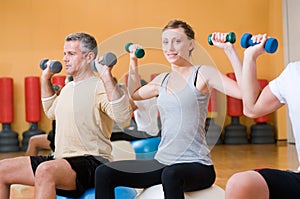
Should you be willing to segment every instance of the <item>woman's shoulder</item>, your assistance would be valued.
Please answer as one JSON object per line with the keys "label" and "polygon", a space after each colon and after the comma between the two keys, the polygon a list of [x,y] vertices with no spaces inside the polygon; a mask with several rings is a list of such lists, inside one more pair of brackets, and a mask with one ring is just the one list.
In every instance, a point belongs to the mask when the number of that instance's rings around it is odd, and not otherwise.
{"label": "woman's shoulder", "polygon": [[157,84],[161,85],[161,84],[165,78],[169,75],[169,72],[164,72],[159,74],[149,83],[154,84],[152,83]]}

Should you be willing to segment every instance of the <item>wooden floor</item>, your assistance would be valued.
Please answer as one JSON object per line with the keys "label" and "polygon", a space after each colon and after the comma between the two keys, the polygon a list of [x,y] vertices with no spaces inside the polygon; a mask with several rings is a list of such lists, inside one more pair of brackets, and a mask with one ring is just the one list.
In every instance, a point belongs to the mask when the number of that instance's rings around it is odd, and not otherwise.
{"label": "wooden floor", "polygon": [[291,170],[296,171],[299,165],[294,144],[288,144],[285,142],[281,142],[276,144],[262,144],[258,145],[254,144],[244,145],[219,145],[215,146],[212,150],[212,156],[217,174],[216,184],[224,189],[227,181],[231,175],[235,173],[240,171],[251,170],[259,168],[275,168],[285,170]]}
{"label": "wooden floor", "polygon": [[[264,168],[268,167],[282,169],[296,170],[298,167],[297,158],[294,144],[288,144],[285,142],[281,142],[274,144],[258,144],[236,145],[217,145],[213,147],[211,152],[212,158],[214,162],[217,175],[216,184],[224,189],[227,181],[230,176],[235,173],[241,171],[249,170],[259,168]],[[11,196],[11,199],[30,199],[32,195],[32,188],[24,187],[19,187],[12,189],[14,190]],[[0,159],[24,155],[24,152],[13,152],[11,153],[0,153]]]}

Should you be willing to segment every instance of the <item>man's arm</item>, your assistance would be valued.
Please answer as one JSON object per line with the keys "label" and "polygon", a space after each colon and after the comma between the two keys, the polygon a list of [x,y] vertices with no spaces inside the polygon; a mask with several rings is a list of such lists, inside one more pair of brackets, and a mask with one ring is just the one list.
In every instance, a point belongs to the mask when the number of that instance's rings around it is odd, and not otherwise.
{"label": "man's arm", "polygon": [[275,95],[271,91],[269,86],[266,86],[262,91],[258,83],[257,72],[257,66],[256,61],[259,56],[265,52],[264,45],[267,39],[267,34],[264,35],[259,35],[253,36],[254,42],[259,44],[247,48],[244,53],[244,58],[242,74],[241,84],[244,113],[246,116],[254,118],[268,114],[278,109],[282,105]]}
{"label": "man's arm", "polygon": [[55,90],[54,90],[51,82],[51,78],[54,74],[50,71],[49,66],[50,61],[48,61],[47,66],[47,68],[43,70],[41,77],[41,97],[44,98],[48,98],[54,95],[55,94]]}

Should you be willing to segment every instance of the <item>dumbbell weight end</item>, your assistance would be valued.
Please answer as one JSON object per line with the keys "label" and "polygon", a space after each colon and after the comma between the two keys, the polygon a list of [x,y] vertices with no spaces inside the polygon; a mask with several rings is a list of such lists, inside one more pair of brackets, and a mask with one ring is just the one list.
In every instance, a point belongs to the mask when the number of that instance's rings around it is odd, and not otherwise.
{"label": "dumbbell weight end", "polygon": [[47,66],[46,63],[50,60],[48,59],[42,59],[40,63],[40,68],[43,70],[45,70]]}
{"label": "dumbbell weight end", "polygon": [[57,73],[61,72],[62,68],[62,64],[61,63],[57,61],[54,61],[50,63],[50,69],[53,73]]}
{"label": "dumbbell weight end", "polygon": [[275,53],[278,47],[278,43],[277,39],[273,38],[269,38],[266,42],[265,44],[265,48],[266,52],[271,53]]}
{"label": "dumbbell weight end", "polygon": [[[101,65],[105,65],[109,67],[112,67],[117,63],[117,59],[116,55],[110,52],[106,53],[103,56],[102,60],[99,62]],[[91,67],[93,71],[97,71],[94,60],[91,64]]]}
{"label": "dumbbell weight end", "polygon": [[[51,61],[50,64],[50,71],[54,73],[58,73],[61,72],[62,68],[62,64],[58,61]],[[47,62],[50,60],[48,59],[42,59],[40,63],[40,67],[43,71],[44,70],[47,68]]]}
{"label": "dumbbell weight end", "polygon": [[[138,48],[137,50],[136,48],[135,54],[137,58],[141,58],[144,57],[145,53],[144,49],[140,48]],[[130,50],[129,47],[130,49],[130,46],[134,43],[129,42],[125,44],[125,49],[129,54]]]}

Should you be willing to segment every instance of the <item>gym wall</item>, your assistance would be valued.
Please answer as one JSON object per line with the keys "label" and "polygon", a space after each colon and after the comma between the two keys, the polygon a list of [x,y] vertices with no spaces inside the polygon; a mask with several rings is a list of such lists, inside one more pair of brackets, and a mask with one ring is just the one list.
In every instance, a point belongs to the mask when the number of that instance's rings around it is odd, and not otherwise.
{"label": "gym wall", "polygon": [[[25,118],[24,78],[28,76],[40,76],[39,62],[43,57],[62,61],[64,37],[70,33],[82,31],[90,33],[95,36],[100,46],[100,53],[104,53],[108,49],[118,54],[119,60],[113,71],[114,75],[121,81],[128,69],[128,56],[124,50],[124,45],[128,39],[136,39],[130,42],[144,42],[148,45],[146,49],[146,56],[139,63],[150,66],[143,73],[149,78],[152,73],[163,72],[169,69],[167,63],[159,49],[160,43],[160,30],[170,19],[180,19],[188,22],[194,29],[196,33],[196,39],[208,60],[201,61],[197,64],[212,63],[224,73],[232,72],[232,68],[223,51],[207,44],[207,37],[211,32],[218,31],[226,32],[234,31],[237,36],[236,48],[240,56],[243,57],[243,50],[239,44],[239,40],[243,33],[247,32],[255,34],[265,32],[279,40],[279,48],[275,54],[261,56],[258,61],[258,73],[259,77],[270,80],[277,76],[284,67],[283,55],[282,16],[282,0],[225,0],[189,0],[185,1],[163,0],[142,1],[136,0],[84,0],[1,0],[0,5],[0,77],[12,77],[14,81],[14,120],[12,124],[12,129],[21,135],[30,127]],[[278,113],[273,113],[270,121],[278,130],[277,139],[286,139],[286,122],[285,115]],[[156,34],[151,34],[146,37],[125,37],[121,43],[111,42],[115,38],[132,32],[136,33],[147,28],[154,29]],[[39,128],[47,132],[51,130],[51,122],[42,112],[42,118],[39,124]],[[253,124],[253,120],[242,116],[241,122],[248,127]],[[61,74],[65,74],[64,69]],[[228,117],[225,122],[229,121]]]}

